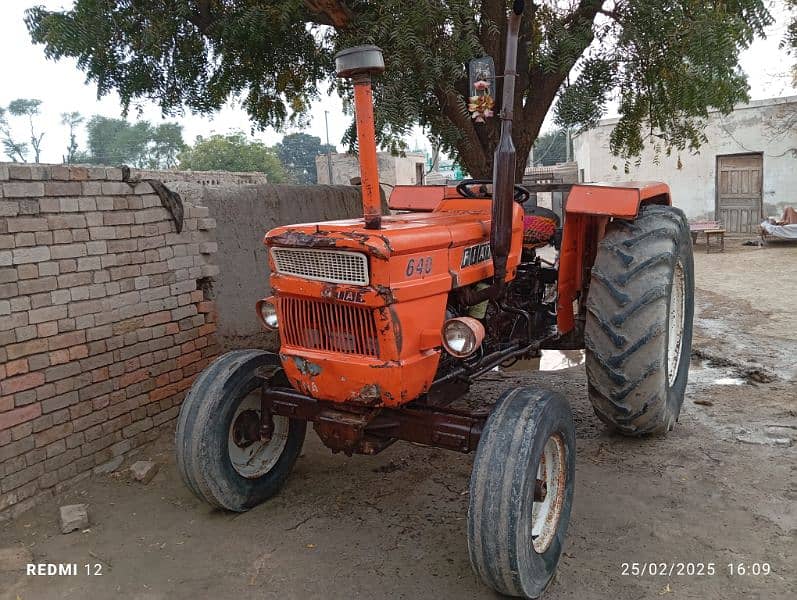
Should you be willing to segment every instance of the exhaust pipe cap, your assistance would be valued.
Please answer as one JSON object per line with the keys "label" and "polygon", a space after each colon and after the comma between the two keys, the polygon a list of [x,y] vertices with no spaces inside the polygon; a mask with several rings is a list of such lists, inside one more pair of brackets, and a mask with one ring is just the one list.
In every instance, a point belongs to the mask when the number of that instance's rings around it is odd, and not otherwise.
{"label": "exhaust pipe cap", "polygon": [[374,45],[363,45],[342,50],[335,55],[335,63],[337,76],[340,78],[351,78],[358,75],[372,75],[384,72],[385,68],[384,60],[382,50],[378,47]]}

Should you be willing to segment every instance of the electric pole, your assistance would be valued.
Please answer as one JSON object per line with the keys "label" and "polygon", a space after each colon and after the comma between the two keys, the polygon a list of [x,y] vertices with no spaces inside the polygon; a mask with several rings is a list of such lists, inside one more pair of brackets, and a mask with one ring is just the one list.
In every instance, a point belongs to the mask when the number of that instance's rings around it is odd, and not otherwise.
{"label": "electric pole", "polygon": [[328,115],[329,111],[325,110],[324,112],[325,118],[326,139],[327,149],[327,162],[328,178],[328,182],[331,186],[333,184],[332,177],[332,169],[331,148],[329,138],[328,119]]}

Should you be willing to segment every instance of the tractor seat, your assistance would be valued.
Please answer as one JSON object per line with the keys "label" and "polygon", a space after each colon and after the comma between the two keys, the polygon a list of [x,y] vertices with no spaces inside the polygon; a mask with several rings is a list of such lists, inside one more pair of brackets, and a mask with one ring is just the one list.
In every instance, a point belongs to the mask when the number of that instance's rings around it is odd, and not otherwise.
{"label": "tractor seat", "polygon": [[543,207],[536,206],[534,207],[524,207],[523,236],[523,247],[526,249],[532,249],[542,247],[548,245],[554,237],[557,229],[560,225],[560,219],[556,213]]}

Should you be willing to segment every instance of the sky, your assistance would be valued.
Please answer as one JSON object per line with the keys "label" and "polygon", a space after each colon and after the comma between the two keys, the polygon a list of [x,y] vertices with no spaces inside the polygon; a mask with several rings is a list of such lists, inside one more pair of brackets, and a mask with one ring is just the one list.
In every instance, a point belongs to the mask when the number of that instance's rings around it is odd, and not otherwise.
{"label": "sky", "polygon": [[[109,117],[120,117],[121,105],[115,93],[98,99],[94,85],[85,83],[85,77],[70,58],[56,62],[45,59],[43,48],[32,43],[23,21],[24,11],[34,5],[43,5],[52,10],[72,6],[70,0],[0,0],[0,56],[4,56],[3,73],[0,85],[0,107],[17,98],[37,98],[43,100],[39,125],[45,132],[41,162],[61,162],[68,140],[68,131],[60,122],[61,112],[78,111],[88,117],[97,114]],[[787,74],[787,68],[797,60],[778,48],[787,26],[787,18],[782,0],[773,0],[768,3],[776,21],[768,30],[766,39],[756,41],[740,56],[740,64],[748,75],[752,100],[797,94]],[[185,142],[192,143],[197,135],[222,134],[235,130],[250,131],[250,122],[245,111],[229,103],[211,117],[190,115],[166,118],[182,123]],[[323,143],[326,138],[324,112],[328,111],[330,143],[344,151],[340,141],[351,119],[344,114],[339,96],[334,95],[321,97],[312,105],[310,124],[302,131],[320,137]],[[286,134],[297,130],[278,131],[269,129],[254,136],[269,145],[276,144]],[[142,117],[155,124],[162,121],[160,109],[152,103],[144,103]],[[418,130],[407,141],[411,148],[430,146]],[[84,127],[77,138],[81,147],[85,148]],[[15,132],[24,133],[21,122],[17,119]],[[131,112],[130,120],[137,116]]]}

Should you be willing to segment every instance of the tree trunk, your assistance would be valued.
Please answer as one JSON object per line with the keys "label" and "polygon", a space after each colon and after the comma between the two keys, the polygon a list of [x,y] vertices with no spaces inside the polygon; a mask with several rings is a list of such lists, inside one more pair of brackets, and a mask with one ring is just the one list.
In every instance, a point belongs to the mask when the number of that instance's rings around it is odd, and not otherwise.
{"label": "tree trunk", "polygon": [[[513,140],[516,150],[515,178],[518,183],[522,181],[527,161],[533,145],[539,134],[543,122],[569,72],[581,54],[592,42],[594,35],[591,30],[592,22],[602,3],[597,0],[580,0],[576,8],[563,21],[568,29],[588,28],[580,41],[581,51],[576,53],[572,47],[567,50],[572,58],[559,72],[545,71],[530,60],[529,45],[533,39],[531,14],[523,20],[520,33],[514,113]],[[492,177],[493,154],[498,141],[500,104],[496,106],[495,116],[484,124],[474,124],[469,114],[464,119],[456,107],[468,96],[467,81],[460,81],[457,86],[457,91],[446,96],[447,103],[441,102],[442,112],[463,134],[456,146],[462,165],[473,178],[488,179]],[[480,39],[485,52],[494,58],[499,74],[503,72],[507,26],[505,3],[501,0],[484,0],[482,4]],[[497,25],[500,35],[485,25],[489,21]],[[500,101],[500,82],[494,91],[495,98]]]}

